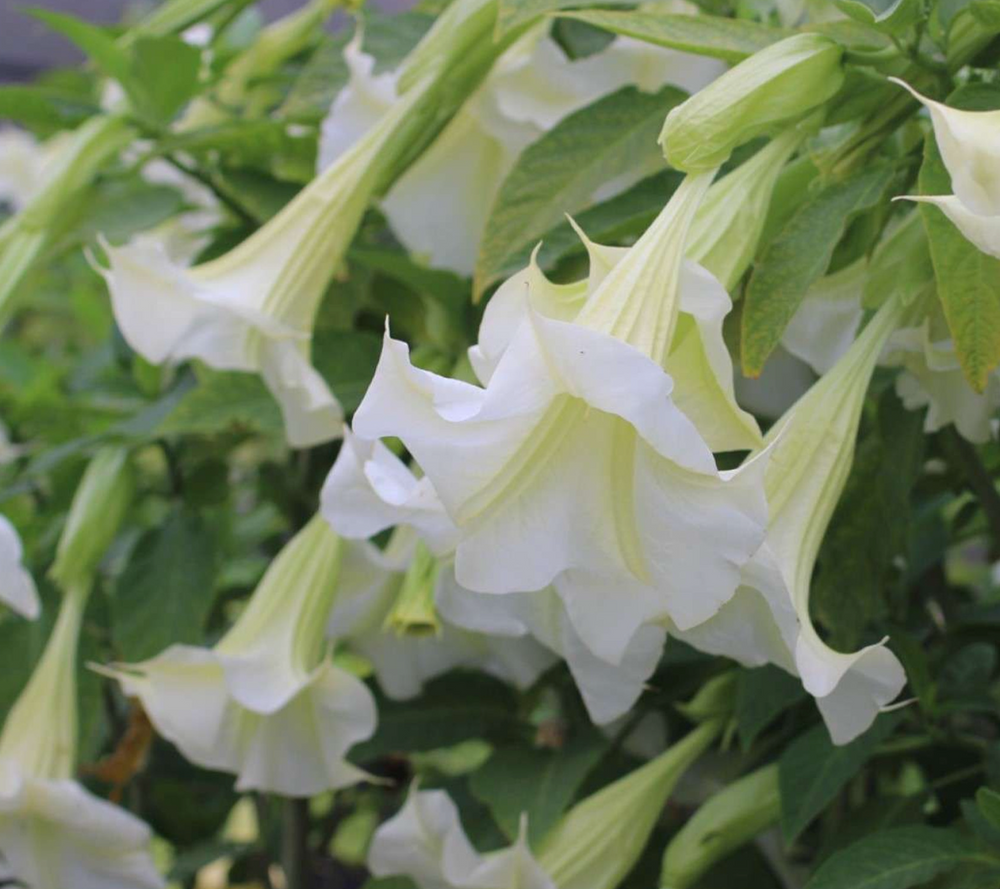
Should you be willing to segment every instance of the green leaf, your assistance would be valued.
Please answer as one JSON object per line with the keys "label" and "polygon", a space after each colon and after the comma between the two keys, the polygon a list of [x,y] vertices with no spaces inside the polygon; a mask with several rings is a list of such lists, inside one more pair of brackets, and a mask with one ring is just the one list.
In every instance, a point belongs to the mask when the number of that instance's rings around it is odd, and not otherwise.
{"label": "green leaf", "polygon": [[277,119],[285,121],[294,120],[315,123],[325,117],[338,93],[348,81],[349,70],[342,53],[350,38],[349,31],[337,35],[324,37],[303,67],[282,104],[276,113]]}
{"label": "green leaf", "polygon": [[138,232],[150,229],[171,218],[184,208],[185,200],[181,192],[169,186],[152,184],[138,177],[103,183],[88,202],[82,224],[74,231],[74,236],[83,241],[90,241],[99,234],[104,236],[113,244],[122,244]]}
{"label": "green leaf", "polygon": [[[682,174],[673,170],[665,170],[642,180],[624,192],[576,214],[574,218],[582,230],[594,241],[604,244],[620,243],[626,239],[640,235],[652,222],[663,208],[682,179]],[[540,236],[541,247],[536,260],[542,269],[549,270],[568,257],[585,255],[586,249],[575,229],[564,219]],[[512,254],[497,277],[504,279],[526,267],[535,245],[526,244],[519,252]]]}
{"label": "green leaf", "polygon": [[859,442],[849,476],[819,553],[819,568],[809,601],[814,613],[830,631],[830,645],[840,650],[854,650],[862,644],[864,631],[874,621],[886,615],[895,560],[906,553],[911,512],[911,493],[923,469],[925,442],[922,412],[906,410],[891,388],[879,398],[877,422]]}
{"label": "green leaf", "polygon": [[739,737],[744,750],[749,749],[759,734],[770,725],[777,716],[807,697],[800,679],[772,665],[741,671],[738,676],[735,713]]}
{"label": "green leaf", "polygon": [[213,585],[216,551],[211,529],[198,515],[176,507],[161,527],[146,532],[138,542],[117,584],[111,606],[113,637],[120,656],[127,661],[136,662],[154,656],[172,644],[197,644],[201,642],[203,625],[213,602]]}
{"label": "green leaf", "polygon": [[[927,234],[938,292],[960,365],[967,380],[975,391],[983,393],[991,373],[1000,363],[1000,260],[982,252],[969,242],[937,206],[921,204],[920,209]],[[950,179],[933,137],[928,134],[919,179],[920,194],[937,195],[951,193]]]}
{"label": "green leaf", "polygon": [[48,131],[74,128],[100,109],[96,104],[88,102],[73,94],[37,85],[6,84],[0,87],[0,119],[18,123],[34,130]]}
{"label": "green leaf", "polygon": [[873,207],[880,201],[892,178],[892,169],[887,165],[875,163],[842,181],[828,185],[803,204],[767,246],[758,260],[747,286],[742,321],[741,351],[744,375],[755,377],[759,375],[767,359],[780,340],[811,284],[826,272],[835,248],[854,216]]}
{"label": "green leaf", "polygon": [[375,333],[363,331],[319,330],[314,334],[312,350],[313,364],[326,381],[346,412],[350,413],[359,405],[373,376],[381,350],[382,338]]}
{"label": "green leaf", "polygon": [[976,804],[980,812],[983,816],[995,829],[1000,830],[1000,793],[991,789],[986,787],[981,787],[976,794]]}
{"label": "green leaf", "polygon": [[456,671],[427,683],[420,697],[404,701],[393,701],[376,692],[380,725],[375,737],[351,749],[350,760],[362,764],[384,755],[431,750],[454,745],[472,738],[495,739],[510,739],[517,736],[522,728],[517,715],[517,699],[510,686],[485,674],[465,671]]}
{"label": "green leaf", "polygon": [[738,62],[758,51],[790,35],[791,31],[759,24],[751,21],[707,15],[692,15],[655,12],[644,10],[615,11],[601,10],[561,13],[564,17],[587,23],[617,34],[635,38],[656,45],[716,58],[732,63]]}
{"label": "green leaf", "polygon": [[118,45],[116,40],[107,29],[94,25],[74,16],[43,9],[30,9],[28,13],[71,41],[80,49],[106,74],[119,82],[124,86],[130,82],[131,65],[128,53]]}
{"label": "green leaf", "polygon": [[973,845],[954,830],[921,826],[912,826],[886,830],[864,838],[830,857],[817,871],[807,885],[805,889],[903,889],[924,884],[937,875],[945,873],[978,856]]}
{"label": "green leaf", "polygon": [[881,714],[868,731],[850,743],[842,746],[834,746],[824,725],[820,724],[796,739],[784,752],[779,761],[779,782],[781,793],[781,827],[786,843],[790,844],[821,811],[831,802],[840,790],[864,765],[879,744],[891,734],[898,724],[898,714]]}
{"label": "green leaf", "polygon": [[684,92],[669,86],[655,94],[644,93],[633,87],[624,88],[566,117],[523,152],[504,181],[496,197],[482,239],[474,277],[474,292],[480,294],[499,277],[515,256],[519,256],[567,213],[574,214],[587,206],[596,190],[604,183],[661,159],[656,139],[667,111],[684,99]]}
{"label": "green leaf", "polygon": [[183,397],[158,428],[159,434],[211,434],[236,430],[283,434],[283,422],[278,406],[260,378],[252,374],[236,372],[221,372],[200,368],[198,372],[199,385]]}
{"label": "green leaf", "polygon": [[588,726],[575,733],[561,749],[555,750],[521,745],[501,748],[470,778],[470,788],[475,796],[488,806],[497,823],[512,841],[518,836],[521,813],[527,813],[530,842],[536,847],[572,802],[587,776],[597,763],[610,742],[597,730]]}
{"label": "green leaf", "polygon": [[499,0],[495,38],[499,39],[511,31],[543,15],[557,10],[602,5],[630,5],[631,0]]}
{"label": "green leaf", "polygon": [[168,35],[156,37],[141,37],[132,44],[129,80],[132,85],[130,89],[136,112],[147,118],[164,123],[169,122],[197,91],[201,56],[199,49],[184,42],[180,37]]}
{"label": "green leaf", "polygon": [[918,22],[924,15],[922,0],[836,0],[836,6],[856,21],[873,26],[887,34],[899,35]]}

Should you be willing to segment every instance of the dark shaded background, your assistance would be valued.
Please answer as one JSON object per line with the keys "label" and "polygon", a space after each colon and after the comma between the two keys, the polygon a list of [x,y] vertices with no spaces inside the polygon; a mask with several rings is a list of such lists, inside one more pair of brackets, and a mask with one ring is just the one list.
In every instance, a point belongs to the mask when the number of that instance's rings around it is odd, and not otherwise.
{"label": "dark shaded background", "polygon": [[[65,39],[47,29],[43,24],[19,10],[39,6],[76,15],[96,23],[113,23],[120,20],[124,8],[150,6],[154,4],[137,0],[0,0],[0,82],[29,79],[37,72],[54,66],[70,64],[80,59],[79,55]],[[259,7],[267,19],[272,19],[300,6],[304,0],[264,0]],[[395,11],[412,5],[412,0],[368,0],[381,9]]]}

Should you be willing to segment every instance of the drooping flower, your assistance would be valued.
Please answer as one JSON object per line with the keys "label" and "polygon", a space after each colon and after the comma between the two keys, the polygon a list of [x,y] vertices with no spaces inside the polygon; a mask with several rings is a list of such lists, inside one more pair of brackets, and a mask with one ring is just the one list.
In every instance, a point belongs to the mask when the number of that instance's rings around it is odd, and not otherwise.
{"label": "drooping flower", "polygon": [[[337,603],[330,620],[331,634],[371,660],[383,689],[392,697],[408,697],[418,693],[423,681],[457,666],[475,667],[526,688],[553,662],[553,652],[565,659],[593,720],[601,725],[613,720],[631,708],[658,662],[666,634],[661,627],[643,626],[631,641],[621,663],[609,663],[592,653],[577,634],[558,595],[553,589],[500,596],[471,592],[457,583],[450,557],[455,541],[455,529],[427,478],[419,479],[380,442],[366,443],[348,431],[338,458],[322,491],[322,514],[343,537],[365,539],[395,525],[396,529],[384,552],[363,541],[346,545]],[[386,632],[385,624],[407,572],[413,569],[415,532],[441,557],[435,566],[433,602],[440,625],[439,635],[417,638]]]}
{"label": "drooping flower", "polygon": [[483,855],[476,851],[463,831],[457,808],[445,792],[412,789],[402,810],[374,833],[367,865],[375,876],[406,875],[424,889],[615,889],[639,859],[666,801],[681,775],[708,747],[722,728],[718,719],[699,726],[656,758],[578,803],[565,814],[542,841],[536,853],[528,845],[526,816],[522,816],[518,839],[508,847]]}
{"label": "drooping flower", "polygon": [[771,453],[764,480],[770,513],[766,542],[745,568],[742,585],[733,598],[710,620],[694,628],[674,632],[701,650],[732,657],[752,667],[769,661],[801,677],[805,689],[814,696],[835,744],[847,743],[870,726],[876,715],[898,695],[906,681],[902,667],[883,641],[850,653],[836,652],[825,643],[813,625],[809,611],[810,584],[817,553],[850,471],[862,408],[869,381],[886,342],[908,314],[904,302],[894,295],[886,302],[839,361],[772,427],[765,439]]}
{"label": "drooping flower", "polygon": [[908,196],[907,200],[933,204],[941,209],[969,241],[979,249],[994,256],[1000,256],[1000,139],[1000,111],[969,111],[953,108],[926,97],[898,78],[889,78],[909,91],[930,113],[937,145],[952,182],[953,194]]}
{"label": "drooping flower", "polygon": [[[504,54],[488,77],[432,145],[393,186],[381,203],[392,229],[410,251],[426,259],[430,265],[471,274],[480,238],[496,193],[520,152],[566,115],[623,86],[631,84],[650,92],[670,82],[694,92],[725,70],[719,62],[620,37],[599,53],[573,62],[545,32],[547,26],[537,26]],[[374,74],[374,59],[360,50],[357,39],[346,47],[344,55],[350,71],[350,83],[336,98],[324,123],[318,161],[320,171],[341,156],[378,119],[396,98],[397,75],[393,72]],[[631,179],[616,183],[620,189],[652,169],[634,169]]]}
{"label": "drooping flower", "polygon": [[984,443],[997,437],[996,412],[1000,405],[1000,372],[995,371],[989,375],[984,392],[978,393],[969,386],[958,359],[947,323],[939,304],[919,326],[902,329],[893,336],[886,350],[885,363],[902,368],[896,379],[896,393],[908,410],[927,408],[924,424],[925,432],[934,432],[951,424],[966,439],[975,443]]}
{"label": "drooping flower", "polygon": [[371,200],[387,188],[460,106],[506,45],[487,37],[496,18],[496,0],[463,0],[450,6],[410,55],[406,65],[413,74],[398,97],[368,132],[261,228],[223,256],[187,269],[171,261],[162,246],[143,239],[121,248],[105,247],[111,266],[104,270],[116,319],[127,342],[154,364],[199,359],[215,368],[259,373],[281,406],[288,440],[295,447],[311,446],[339,435],[343,410],[310,360],[312,331],[317,308]]}
{"label": "drooping flower", "polygon": [[[526,689],[555,661],[553,655],[524,632],[513,638],[475,632],[454,621],[445,609],[433,609],[439,573],[447,573],[447,566],[441,564],[417,539],[410,529],[401,527],[395,532],[384,552],[367,541],[345,539],[336,602],[328,622],[328,636],[368,660],[382,689],[392,699],[409,699],[420,693],[425,682],[456,668],[476,669]],[[403,626],[397,607],[406,583],[424,583],[434,626]]]}
{"label": "drooping flower", "polygon": [[[575,307],[581,288],[534,288],[535,270],[524,272],[521,297],[485,316],[474,363],[483,388],[413,368],[406,345],[387,336],[373,382],[355,416],[354,431],[367,440],[398,435],[426,475],[456,528],[455,574],[462,587],[484,593],[532,592],[553,585],[562,597],[576,630],[594,654],[618,664],[641,625],[669,618],[685,629],[709,618],[735,591],[741,568],[762,541],[765,510],[761,481],[763,460],[731,473],[718,473],[709,445],[685,411],[699,408],[698,399],[674,384],[671,348],[684,306],[728,304],[728,297],[713,276],[683,258],[687,230],[713,174],[688,177],[644,236],[612,267],[599,270],[600,283]],[[752,438],[752,419],[742,425],[743,441]]]}
{"label": "drooping flower", "polygon": [[0,514],[0,578],[0,600],[18,613],[30,619],[35,619],[41,610],[35,583],[30,573],[23,565],[23,550],[20,537],[11,522],[4,516]]}
{"label": "drooping flower", "polygon": [[90,587],[86,582],[66,591],[54,630],[33,675],[7,717],[0,740],[0,877],[37,889],[159,889],[165,884],[153,865],[149,852],[150,832],[146,825],[129,813],[91,794],[74,780],[77,737],[76,659],[79,630]]}
{"label": "drooping flower", "polygon": [[175,644],[151,660],[104,670],[119,681],[125,694],[138,697],[157,730],[195,764],[236,774],[238,790],[258,789],[293,796],[306,796],[356,783],[365,774],[343,759],[350,746],[371,736],[377,719],[372,694],[360,680],[335,665],[325,649],[324,630],[336,588],[341,543],[323,519],[316,517],[284,547],[267,571],[234,625],[212,649]]}

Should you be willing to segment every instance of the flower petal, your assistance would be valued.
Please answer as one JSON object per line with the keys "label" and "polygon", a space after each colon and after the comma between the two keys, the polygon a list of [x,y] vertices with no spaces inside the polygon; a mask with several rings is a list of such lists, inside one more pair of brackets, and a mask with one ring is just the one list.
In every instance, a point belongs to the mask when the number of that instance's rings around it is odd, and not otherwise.
{"label": "flower petal", "polygon": [[22,564],[22,544],[15,528],[5,516],[0,515],[0,579],[0,600],[25,617],[35,620],[40,612],[40,604],[34,581],[31,575]]}
{"label": "flower petal", "polygon": [[0,798],[0,846],[3,850],[4,869],[26,885],[40,889],[160,889],[165,883],[154,867],[149,852],[150,831],[141,821],[118,807],[94,796],[74,781],[49,781],[27,780],[16,798]]}

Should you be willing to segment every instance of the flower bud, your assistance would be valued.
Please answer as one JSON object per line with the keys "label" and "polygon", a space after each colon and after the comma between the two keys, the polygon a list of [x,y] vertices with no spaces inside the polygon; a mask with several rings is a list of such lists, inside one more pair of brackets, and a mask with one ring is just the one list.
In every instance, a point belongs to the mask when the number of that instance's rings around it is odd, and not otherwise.
{"label": "flower bud", "polygon": [[559,889],[616,889],[639,858],[668,797],[682,775],[705,751],[720,732],[723,722],[716,719],[703,723],[655,759],[581,801],[564,816],[548,836],[538,857],[540,865]]}
{"label": "flower bud", "polygon": [[56,559],[50,570],[51,578],[66,590],[79,582],[89,582],[106,550],[114,539],[131,500],[134,486],[134,479],[127,448],[122,447],[107,447],[97,453],[87,468],[74,496],[68,517],[57,547]]}
{"label": "flower bud", "polygon": [[780,800],[777,764],[771,764],[739,779],[711,797],[671,840],[664,855],[660,883],[661,889],[685,889],[695,883],[714,864],[777,821],[780,813]]}
{"label": "flower bud", "polygon": [[783,124],[796,120],[834,95],[843,84],[842,47],[819,34],[800,34],[779,42],[755,54],[669,112],[659,139],[669,164],[688,173],[708,171],[725,162],[736,147]]}

